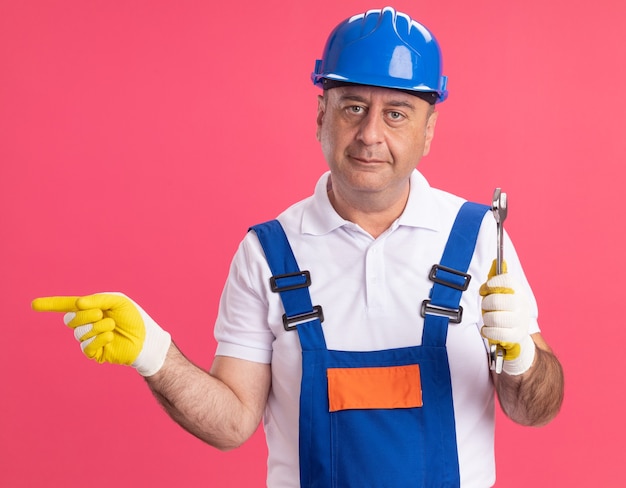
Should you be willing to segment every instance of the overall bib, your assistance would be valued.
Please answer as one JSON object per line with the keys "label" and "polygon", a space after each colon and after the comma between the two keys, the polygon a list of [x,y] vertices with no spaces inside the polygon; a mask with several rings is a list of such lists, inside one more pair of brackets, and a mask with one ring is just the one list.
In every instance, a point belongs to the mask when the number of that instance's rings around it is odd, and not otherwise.
{"label": "overall bib", "polygon": [[367,488],[458,487],[460,483],[451,382],[446,345],[448,322],[461,322],[462,310],[458,303],[471,278],[466,272],[473,254],[480,225],[488,207],[468,202],[461,206],[439,264],[432,267],[430,278],[434,283],[429,298],[421,303],[424,326],[421,346],[362,352],[331,350],[327,349],[322,326],[323,308],[312,304],[308,288],[311,282],[310,272],[300,270],[281,225],[275,220],[252,227],[260,240],[273,275],[270,281],[272,291],[279,293],[285,310],[283,317],[285,330],[297,330],[302,350],[302,369],[299,436],[300,482],[302,488]]}

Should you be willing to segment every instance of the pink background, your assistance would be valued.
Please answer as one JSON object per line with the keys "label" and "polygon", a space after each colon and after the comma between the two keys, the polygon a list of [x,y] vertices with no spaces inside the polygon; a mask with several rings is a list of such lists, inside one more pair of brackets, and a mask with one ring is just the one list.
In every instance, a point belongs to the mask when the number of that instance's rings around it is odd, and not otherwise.
{"label": "pink background", "polygon": [[[86,361],[60,316],[39,315],[29,309],[32,297],[122,290],[143,305],[196,363],[208,368],[214,352],[212,325],[230,259],[249,225],[271,218],[289,204],[311,193],[317,177],[326,167],[314,136],[317,91],[308,78],[330,29],[342,18],[379,5],[357,0],[230,2],[143,0],[0,0],[0,266],[2,321],[0,448],[0,487],[264,486],[265,446],[261,430],[242,449],[223,454],[203,444],[170,422],[133,370]],[[441,108],[434,148],[420,168],[434,185],[489,204],[493,188],[501,185],[510,197],[509,228],[539,300],[544,335],[557,352],[567,373],[566,400],[560,417],[545,429],[522,428],[498,416],[498,487],[623,486],[624,448],[624,307],[623,208],[626,112],[626,12],[621,0],[582,2],[550,0],[421,2],[398,0],[394,6],[413,15],[435,31],[443,50],[451,95]]]}

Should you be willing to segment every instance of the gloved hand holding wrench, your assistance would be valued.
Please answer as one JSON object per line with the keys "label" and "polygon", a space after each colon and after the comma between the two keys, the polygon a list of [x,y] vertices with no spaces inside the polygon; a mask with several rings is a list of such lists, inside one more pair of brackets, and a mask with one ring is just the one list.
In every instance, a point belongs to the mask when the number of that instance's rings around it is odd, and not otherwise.
{"label": "gloved hand holding wrench", "polygon": [[506,263],[503,258],[503,244],[504,238],[503,223],[506,218],[508,210],[507,194],[496,188],[492,202],[492,209],[497,227],[497,256],[493,263],[488,276],[488,281],[481,286],[480,293],[483,297],[482,306],[484,325],[481,330],[482,335],[489,340],[490,348],[490,368],[499,374],[503,371],[511,375],[519,375],[528,370],[532,364],[535,354],[535,343],[529,334],[530,314],[530,308],[528,298],[522,293],[522,289],[507,272]]}

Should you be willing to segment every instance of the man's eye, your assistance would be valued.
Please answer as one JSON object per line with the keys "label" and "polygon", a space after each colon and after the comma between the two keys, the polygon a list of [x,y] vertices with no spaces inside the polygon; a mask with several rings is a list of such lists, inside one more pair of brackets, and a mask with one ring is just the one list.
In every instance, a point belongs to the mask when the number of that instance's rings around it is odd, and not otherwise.
{"label": "man's eye", "polygon": [[363,112],[363,107],[359,106],[351,106],[347,109],[349,109],[349,112],[355,114],[359,114]]}
{"label": "man's eye", "polygon": [[389,118],[393,120],[399,120],[403,118],[403,114],[399,112],[393,111],[388,113],[389,117]]}

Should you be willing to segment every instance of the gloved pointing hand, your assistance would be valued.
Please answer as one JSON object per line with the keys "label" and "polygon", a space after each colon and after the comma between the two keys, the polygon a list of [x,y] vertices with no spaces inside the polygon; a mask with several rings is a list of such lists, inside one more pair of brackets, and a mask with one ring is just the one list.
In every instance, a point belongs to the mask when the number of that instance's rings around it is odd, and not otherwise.
{"label": "gloved pointing hand", "polygon": [[74,332],[75,337],[81,344],[81,348],[86,356],[97,361],[133,366],[142,376],[150,376],[156,373],[163,364],[171,342],[170,334],[163,330],[141,307],[128,297],[119,293],[102,293],[82,297],[66,296],[37,298],[32,303],[33,310],[41,311],[65,312],[64,321]]}
{"label": "gloved pointing hand", "polygon": [[496,265],[495,260],[488,275],[488,281],[481,286],[480,293],[483,297],[482,304],[483,319],[484,325],[481,330],[481,334],[488,339],[491,345],[496,344],[501,346],[504,350],[504,360],[503,371],[510,375],[520,375],[527,371],[532,365],[535,354],[535,344],[529,333],[530,315],[530,308],[528,299],[522,292],[521,286],[515,283],[513,279],[506,271],[506,263],[503,263],[503,274],[496,275]]}

